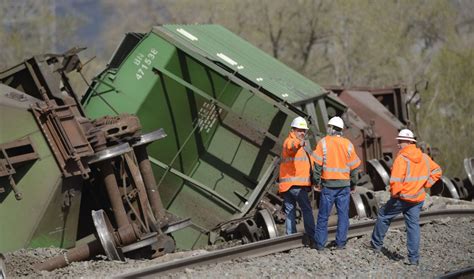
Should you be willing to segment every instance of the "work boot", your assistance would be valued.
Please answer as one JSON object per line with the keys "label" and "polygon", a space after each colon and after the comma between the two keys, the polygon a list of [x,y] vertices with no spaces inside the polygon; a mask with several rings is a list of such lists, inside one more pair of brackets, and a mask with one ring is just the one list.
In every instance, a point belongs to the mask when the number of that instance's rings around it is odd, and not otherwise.
{"label": "work boot", "polygon": [[304,234],[303,237],[302,241],[304,246],[304,247],[308,247],[312,249],[316,246],[314,239],[306,234]]}

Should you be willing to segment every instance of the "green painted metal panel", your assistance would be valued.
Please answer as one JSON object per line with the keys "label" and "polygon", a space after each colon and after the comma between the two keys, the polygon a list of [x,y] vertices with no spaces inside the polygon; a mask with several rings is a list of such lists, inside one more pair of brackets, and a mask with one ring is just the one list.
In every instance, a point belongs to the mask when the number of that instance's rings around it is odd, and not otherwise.
{"label": "green painted metal panel", "polygon": [[51,246],[63,248],[73,248],[76,244],[76,240],[79,217],[82,187],[82,181],[81,177],[73,177],[59,179],[52,189],[48,198],[44,204],[44,212],[28,246],[33,248],[38,247],[47,247]]}
{"label": "green painted metal panel", "polygon": [[72,247],[75,242],[79,209],[80,193],[70,200],[70,206],[63,206],[63,193],[65,189],[61,177],[61,173],[53,156],[31,112],[25,109],[4,104],[0,101],[0,142],[4,143],[25,137],[29,137],[39,157],[36,161],[18,167],[13,177],[19,190],[23,195],[22,200],[16,200],[7,177],[0,178],[0,184],[6,188],[5,193],[0,193],[0,251],[4,252],[27,247],[47,247],[51,246],[64,247]]}
{"label": "green painted metal panel", "polygon": [[323,96],[325,91],[323,88],[290,68],[223,27],[219,25],[162,25],[164,26],[155,27],[154,32],[168,36],[173,40],[192,49],[198,54],[205,57],[210,60],[224,65],[232,72],[252,82],[257,86],[274,95],[290,103],[294,103],[307,98]]}

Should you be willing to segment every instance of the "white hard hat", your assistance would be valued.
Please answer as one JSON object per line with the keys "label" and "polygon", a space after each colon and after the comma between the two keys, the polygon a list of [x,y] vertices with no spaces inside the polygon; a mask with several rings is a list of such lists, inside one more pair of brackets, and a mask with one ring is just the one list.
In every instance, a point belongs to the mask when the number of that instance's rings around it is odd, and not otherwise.
{"label": "white hard hat", "polygon": [[334,117],[333,117],[329,120],[328,125],[334,126],[339,128],[342,129],[344,128],[344,123],[342,119],[340,117],[336,116]]}
{"label": "white hard hat", "polygon": [[403,129],[397,134],[399,135],[395,138],[398,140],[402,140],[416,142],[414,135],[412,131],[408,129]]}
{"label": "white hard hat", "polygon": [[306,120],[302,117],[296,117],[291,123],[291,127],[299,129],[303,129],[307,130],[309,129]]}

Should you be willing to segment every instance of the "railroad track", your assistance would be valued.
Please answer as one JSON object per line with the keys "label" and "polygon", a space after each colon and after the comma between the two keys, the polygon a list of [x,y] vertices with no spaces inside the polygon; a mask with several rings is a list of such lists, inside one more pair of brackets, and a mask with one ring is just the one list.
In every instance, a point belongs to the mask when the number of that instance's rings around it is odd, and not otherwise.
{"label": "railroad track", "polygon": [[[175,272],[196,266],[218,263],[239,258],[257,257],[271,254],[286,251],[304,246],[303,241],[303,233],[295,233],[297,234],[283,236],[275,238],[224,249],[214,251],[204,254],[158,264],[151,267],[141,269],[115,277],[116,278],[156,277],[157,276]],[[474,217],[474,209],[451,209],[449,210],[441,210],[426,212],[422,212],[420,216],[420,224],[425,224],[437,219],[449,217]],[[351,224],[348,234],[349,238],[363,235],[371,232],[376,221],[365,221],[360,223]],[[391,228],[401,227],[405,226],[403,216],[398,216],[392,221]],[[334,239],[335,235],[336,227],[328,227],[328,237]]]}

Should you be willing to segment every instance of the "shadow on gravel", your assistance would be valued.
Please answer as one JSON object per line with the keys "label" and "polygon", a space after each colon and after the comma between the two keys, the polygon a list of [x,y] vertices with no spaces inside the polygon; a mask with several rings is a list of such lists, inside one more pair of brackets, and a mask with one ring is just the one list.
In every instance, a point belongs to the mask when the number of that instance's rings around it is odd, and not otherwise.
{"label": "shadow on gravel", "polygon": [[395,251],[391,251],[388,249],[384,247],[381,250],[382,254],[386,256],[388,258],[395,261],[399,261],[404,259],[405,257],[401,255]]}

